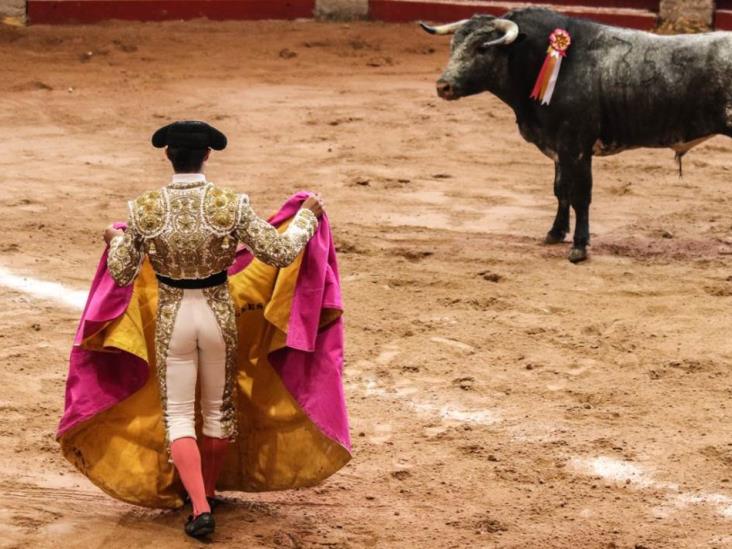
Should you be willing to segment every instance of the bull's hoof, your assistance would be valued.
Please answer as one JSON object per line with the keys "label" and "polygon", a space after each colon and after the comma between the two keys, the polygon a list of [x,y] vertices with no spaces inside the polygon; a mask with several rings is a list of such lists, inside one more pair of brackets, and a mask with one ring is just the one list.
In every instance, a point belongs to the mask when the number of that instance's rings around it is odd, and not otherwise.
{"label": "bull's hoof", "polygon": [[570,252],[568,258],[570,262],[574,263],[578,263],[586,260],[588,257],[587,249],[584,247],[573,247]]}
{"label": "bull's hoof", "polygon": [[555,232],[550,230],[547,234],[544,240],[544,244],[551,245],[558,244],[564,242],[567,233],[563,231],[561,232]]}

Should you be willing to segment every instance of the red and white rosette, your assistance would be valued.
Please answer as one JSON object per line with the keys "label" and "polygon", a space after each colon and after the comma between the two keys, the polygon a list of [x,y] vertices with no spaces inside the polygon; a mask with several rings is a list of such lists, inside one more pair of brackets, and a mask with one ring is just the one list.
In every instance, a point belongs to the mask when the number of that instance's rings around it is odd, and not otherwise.
{"label": "red and white rosette", "polygon": [[547,51],[547,55],[538,76],[530,97],[539,101],[544,105],[548,105],[550,102],[554,93],[563,58],[566,57],[567,53],[572,41],[568,32],[563,29],[555,29],[551,34],[549,38],[549,47]]}

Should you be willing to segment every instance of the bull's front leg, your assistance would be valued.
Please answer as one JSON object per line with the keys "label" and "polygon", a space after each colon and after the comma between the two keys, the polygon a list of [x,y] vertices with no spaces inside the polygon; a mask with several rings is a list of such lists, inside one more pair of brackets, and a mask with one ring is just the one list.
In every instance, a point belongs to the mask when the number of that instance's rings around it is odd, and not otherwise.
{"label": "bull's front leg", "polygon": [[561,178],[561,172],[560,163],[556,161],[555,168],[554,193],[558,202],[558,207],[554,223],[545,238],[545,244],[555,244],[563,242],[570,229],[570,200],[569,185]]}
{"label": "bull's front leg", "polygon": [[573,154],[566,157],[560,157],[562,180],[570,184],[570,201],[575,214],[575,228],[573,245],[568,258],[571,262],[577,263],[588,259],[587,248],[590,242],[589,223],[589,209],[591,201],[592,185],[592,157],[590,153],[577,155]]}

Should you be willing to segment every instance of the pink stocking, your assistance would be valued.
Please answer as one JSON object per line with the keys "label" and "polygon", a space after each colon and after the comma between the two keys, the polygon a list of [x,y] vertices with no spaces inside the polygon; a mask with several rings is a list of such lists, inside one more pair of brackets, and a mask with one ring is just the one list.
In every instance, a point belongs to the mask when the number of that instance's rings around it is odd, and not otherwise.
{"label": "pink stocking", "polygon": [[206,496],[211,497],[215,496],[215,489],[218,477],[221,471],[224,461],[229,442],[227,439],[209,437],[204,435],[202,441],[203,476]]}
{"label": "pink stocking", "polygon": [[195,438],[185,437],[174,440],[170,445],[173,462],[191,499],[193,510],[193,515],[197,516],[202,513],[211,511],[206,496],[202,474],[201,465],[201,458]]}

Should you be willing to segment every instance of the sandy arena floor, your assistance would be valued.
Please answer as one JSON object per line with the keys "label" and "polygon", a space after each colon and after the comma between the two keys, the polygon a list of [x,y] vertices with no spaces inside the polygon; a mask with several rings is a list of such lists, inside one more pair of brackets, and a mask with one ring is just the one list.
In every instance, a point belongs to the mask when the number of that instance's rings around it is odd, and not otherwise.
{"label": "sandy arena floor", "polygon": [[[595,161],[592,261],[578,266],[566,262],[567,245],[549,248],[540,244],[555,214],[551,163],[518,136],[510,110],[488,94],[448,104],[435,98],[434,82],[447,58],[448,39],[428,37],[411,25],[205,22],[0,30],[1,98],[0,268],[85,291],[99,256],[103,226],[125,215],[124,200],[168,181],[168,163],[148,144],[152,131],[169,120],[195,117],[213,122],[230,136],[230,148],[213,156],[207,173],[213,181],[249,193],[258,212],[268,214],[294,190],[317,189],[327,197],[339,245],[347,312],[348,341],[346,375],[355,457],[348,467],[317,489],[272,494],[233,494],[237,503],[219,512],[216,545],[231,547],[593,547],[613,548],[732,547],[731,319],[732,291],[732,141],[717,137],[688,154],[680,180],[670,151],[638,151]],[[66,360],[79,312],[52,299],[39,299],[0,286],[0,412],[1,547],[195,547],[181,532],[185,512],[144,511],[109,499],[60,457],[53,433],[62,409]]]}

